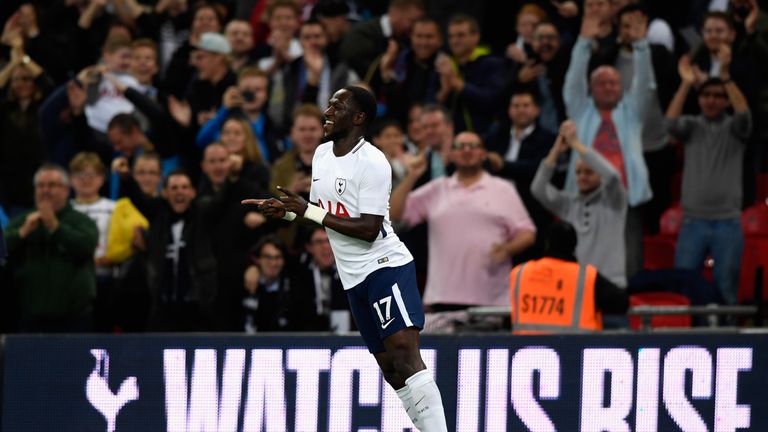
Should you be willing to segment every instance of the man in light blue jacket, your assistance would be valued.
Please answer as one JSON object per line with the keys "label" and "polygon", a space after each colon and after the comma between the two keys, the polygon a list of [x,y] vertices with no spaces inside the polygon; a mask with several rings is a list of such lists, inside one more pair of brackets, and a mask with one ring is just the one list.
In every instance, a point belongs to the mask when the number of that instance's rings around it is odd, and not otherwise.
{"label": "man in light blue jacket", "polygon": [[[642,137],[643,121],[650,102],[656,97],[656,86],[652,65],[650,48],[645,36],[647,29],[642,19],[634,19],[631,28],[633,44],[634,76],[630,87],[626,93],[622,94],[621,78],[618,71],[612,66],[601,66],[593,71],[587,81],[587,74],[592,53],[593,39],[598,29],[597,21],[593,17],[585,16],[579,38],[573,48],[571,62],[565,78],[563,93],[567,114],[576,124],[580,141],[600,154],[612,164],[621,175],[621,180],[628,193],[627,234],[627,256],[630,263],[642,259],[642,236],[638,206],[650,200],[652,196],[647,168],[643,156]],[[576,155],[572,156],[565,187],[567,191],[576,191],[575,171]]]}

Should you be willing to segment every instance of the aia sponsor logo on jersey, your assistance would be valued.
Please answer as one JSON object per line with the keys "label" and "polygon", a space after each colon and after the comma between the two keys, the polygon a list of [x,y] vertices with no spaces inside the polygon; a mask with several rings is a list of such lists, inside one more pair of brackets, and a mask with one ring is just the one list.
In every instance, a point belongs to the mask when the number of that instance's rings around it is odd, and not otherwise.
{"label": "aia sponsor logo on jersey", "polygon": [[[335,214],[336,216],[348,218],[351,217],[342,202],[335,202],[335,206],[331,200],[324,201],[322,199],[318,199],[318,205],[319,207],[326,210],[331,213]],[[337,191],[339,190],[337,187]],[[346,186],[346,184],[343,185]]]}

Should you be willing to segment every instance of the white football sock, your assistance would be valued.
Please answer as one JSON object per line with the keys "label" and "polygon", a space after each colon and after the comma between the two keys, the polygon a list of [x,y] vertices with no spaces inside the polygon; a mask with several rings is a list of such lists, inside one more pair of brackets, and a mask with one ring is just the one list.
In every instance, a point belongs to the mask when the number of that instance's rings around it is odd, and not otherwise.
{"label": "white football sock", "polygon": [[425,369],[416,373],[406,380],[406,387],[410,389],[411,398],[413,407],[411,411],[415,410],[416,421],[414,422],[419,428],[421,432],[447,432],[447,427],[440,392],[436,384],[429,371]]}
{"label": "white football sock", "polygon": [[413,401],[410,389],[407,385],[396,391],[397,395],[401,400],[406,413],[418,431],[419,424],[418,426],[417,422],[416,410],[413,406]]}

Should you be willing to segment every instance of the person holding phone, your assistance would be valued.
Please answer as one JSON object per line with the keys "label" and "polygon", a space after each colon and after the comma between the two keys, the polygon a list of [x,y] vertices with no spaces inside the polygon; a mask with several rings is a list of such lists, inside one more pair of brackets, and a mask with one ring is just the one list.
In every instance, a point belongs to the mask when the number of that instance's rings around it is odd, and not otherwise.
{"label": "person holding phone", "polygon": [[227,119],[233,116],[237,116],[245,118],[251,126],[260,148],[264,161],[268,164],[274,163],[285,151],[279,139],[279,134],[276,126],[265,110],[265,106],[268,98],[268,74],[254,67],[245,67],[238,75],[237,85],[229,87],[224,93],[221,106],[214,117],[203,125],[197,135],[196,142],[199,148],[203,149],[212,142],[219,140],[222,128]]}

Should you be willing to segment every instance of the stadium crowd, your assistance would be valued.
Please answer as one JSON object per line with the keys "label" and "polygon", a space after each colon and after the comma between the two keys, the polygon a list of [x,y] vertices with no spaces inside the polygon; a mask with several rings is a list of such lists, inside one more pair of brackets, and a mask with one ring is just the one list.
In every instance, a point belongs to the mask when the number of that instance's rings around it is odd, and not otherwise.
{"label": "stadium crowd", "polygon": [[[451,312],[474,306],[509,306],[511,268],[546,253],[544,235],[555,220],[567,221],[576,232],[575,258],[599,271],[602,281],[629,292],[665,289],[682,292],[695,304],[735,304],[746,299],[740,287],[755,280],[743,267],[745,240],[742,211],[749,208],[768,224],[764,179],[768,133],[768,16],[757,0],[565,0],[472,1],[458,0],[39,0],[1,2],[0,68],[0,332],[269,331],[347,331],[353,325],[324,228],[269,220],[240,200],[280,195],[277,185],[309,198],[314,149],[322,142],[326,102],[337,89],[353,83],[370,89],[378,101],[378,119],[370,138],[392,164],[393,184],[390,212],[398,232],[414,256],[428,312]],[[343,217],[345,208],[326,209]]]}

